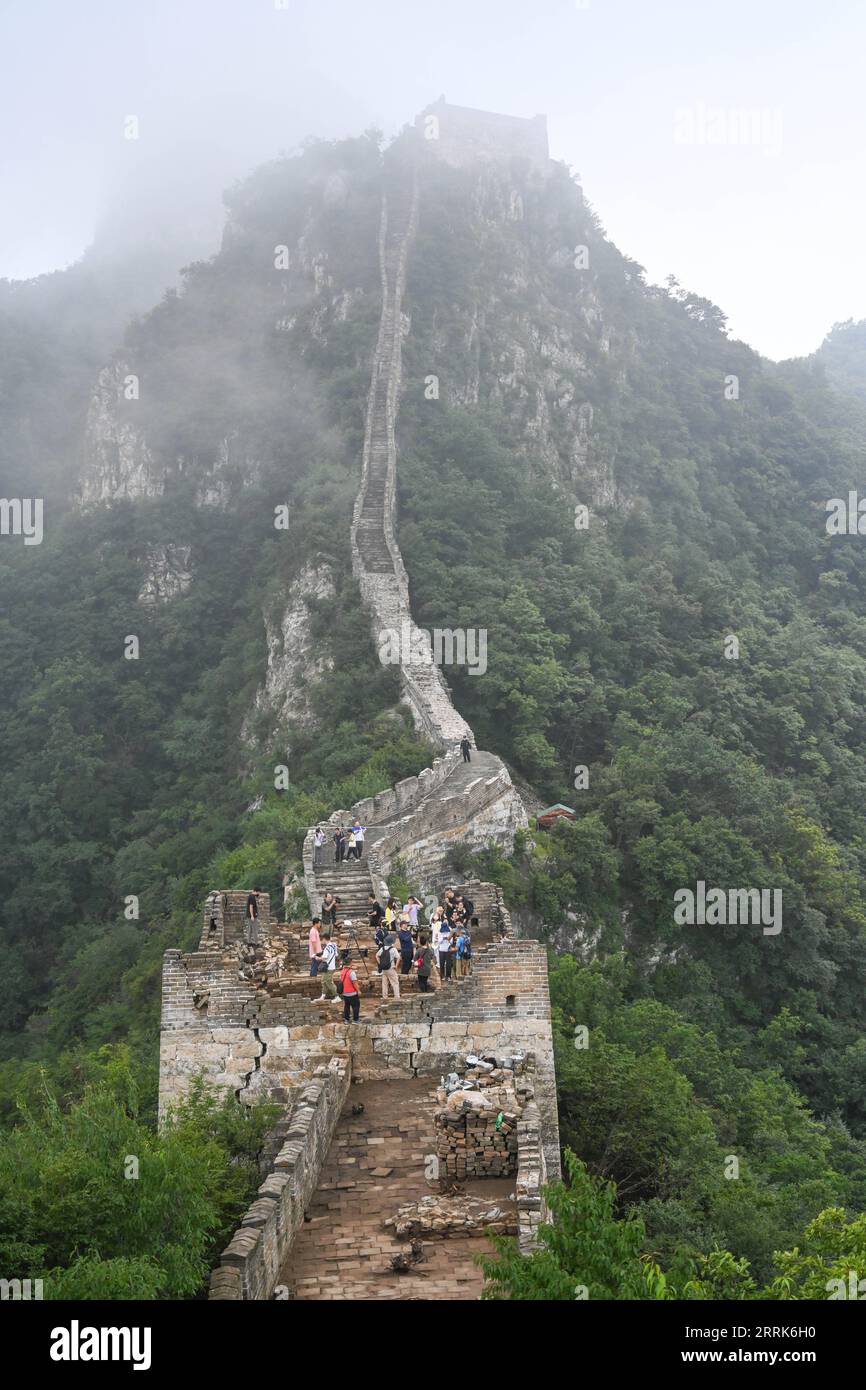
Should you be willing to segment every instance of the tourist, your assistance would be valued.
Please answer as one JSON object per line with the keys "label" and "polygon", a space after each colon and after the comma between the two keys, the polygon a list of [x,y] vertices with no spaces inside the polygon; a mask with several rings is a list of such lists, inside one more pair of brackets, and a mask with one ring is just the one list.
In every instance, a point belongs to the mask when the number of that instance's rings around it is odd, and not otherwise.
{"label": "tourist", "polygon": [[390,984],[394,998],[399,999],[400,995],[399,977],[396,969],[401,953],[395,948],[395,938],[389,934],[385,939],[377,955],[382,979],[382,997],[384,1001],[388,996],[388,985]]}
{"label": "tourist", "polygon": [[432,942],[432,948],[438,960],[439,942],[439,937],[444,920],[444,913],[441,907],[437,906],[432,915],[429,927],[429,935]]}
{"label": "tourist", "polygon": [[250,945],[258,945],[260,939],[258,923],[258,897],[260,890],[256,887],[248,895],[245,913],[245,942]]}
{"label": "tourist", "polygon": [[418,954],[415,961],[420,992],[427,992],[429,987],[429,978],[434,962],[434,955],[428,944],[428,939],[425,933],[420,933]]}
{"label": "tourist", "polygon": [[206,915],[209,920],[209,932],[211,936],[216,936],[218,928],[218,920],[220,897],[218,890],[212,890],[208,896],[206,902]]}
{"label": "tourist", "polygon": [[465,734],[460,743],[460,747],[462,752],[464,763],[470,763],[471,761],[470,749],[471,745],[469,739]]}
{"label": "tourist", "polygon": [[368,896],[368,919],[371,930],[375,931],[385,915],[384,911],[372,891]]}
{"label": "tourist", "polygon": [[339,987],[343,1000],[343,1022],[358,1021],[360,1012],[360,987],[356,971],[352,967],[350,961],[350,951],[347,947],[341,954],[343,964],[339,974]]}
{"label": "tourist", "polygon": [[373,939],[377,950],[377,962],[378,968],[381,974],[381,965],[378,965],[379,957],[379,953],[384,945],[386,938],[389,934],[384,922],[380,921],[375,930]]}
{"label": "tourist", "polygon": [[406,913],[410,927],[414,929],[418,928],[418,917],[422,904],[414,895],[410,895],[406,904]]}
{"label": "tourist", "polygon": [[441,924],[439,935],[438,952],[440,980],[444,981],[452,977],[452,933],[447,921]]}
{"label": "tourist", "polygon": [[332,927],[336,927],[337,912],[340,900],[330,892],[326,892],[322,900],[321,909],[323,921]]}
{"label": "tourist", "polygon": [[316,829],[314,837],[314,866],[321,866],[324,862],[324,855],[326,840],[325,832],[320,825]]}
{"label": "tourist", "polygon": [[334,861],[335,865],[340,865],[343,861],[345,857],[346,847],[346,843],[344,831],[341,824],[334,832],[332,837],[335,848],[335,854]]}
{"label": "tourist", "polygon": [[350,860],[355,858],[356,840],[354,829],[350,828],[346,837],[346,859]]}
{"label": "tourist", "polygon": [[394,897],[390,897],[386,905],[385,916],[385,923],[388,928],[394,923],[396,916],[399,911],[401,906],[398,900]]}
{"label": "tourist", "polygon": [[319,1002],[326,1000],[333,1003],[339,1003],[335,981],[337,954],[336,944],[332,941],[330,931],[326,929],[322,933],[322,946],[318,961],[317,975],[321,981],[322,993],[319,997]]}
{"label": "tourist", "polygon": [[457,978],[466,978],[470,972],[471,946],[471,937],[469,931],[463,927],[457,937],[456,946],[456,968]]}
{"label": "tourist", "polygon": [[401,924],[398,934],[399,947],[401,959],[401,972],[404,976],[409,974],[411,969],[414,950],[413,936],[409,922]]}
{"label": "tourist", "polygon": [[355,855],[357,860],[361,860],[363,853],[366,827],[362,825],[359,821],[356,821],[353,827],[355,838]]}
{"label": "tourist", "polygon": [[310,976],[315,977],[317,973],[318,958],[321,952],[321,939],[319,930],[321,923],[321,919],[317,917],[312,920],[309,933],[308,946],[310,962]]}

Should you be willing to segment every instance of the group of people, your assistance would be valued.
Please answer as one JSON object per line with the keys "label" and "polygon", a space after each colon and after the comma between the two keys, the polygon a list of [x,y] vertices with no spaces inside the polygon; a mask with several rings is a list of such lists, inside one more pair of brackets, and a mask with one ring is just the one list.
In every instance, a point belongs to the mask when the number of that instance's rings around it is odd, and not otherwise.
{"label": "group of people", "polygon": [[[347,828],[341,824],[336,827],[330,837],[334,846],[334,864],[338,865],[349,859],[362,860],[366,827],[357,821]],[[324,862],[328,836],[324,827],[318,825],[314,834],[314,865],[321,866]]]}
{"label": "group of people", "polygon": [[[409,975],[415,968],[420,992],[428,992],[432,973],[437,969],[440,982],[468,976],[471,972],[472,935],[479,925],[472,900],[449,888],[425,926],[418,923],[423,904],[412,894],[403,905],[394,897],[389,898],[384,908],[371,891],[368,901],[368,922],[376,948],[376,964],[382,987],[382,998],[400,998],[400,977]],[[338,1003],[342,999],[344,1022],[357,1021],[360,1013],[360,984],[357,972],[351,964],[351,947],[338,951],[333,935],[336,927],[339,899],[327,892],[322,900],[322,916],[313,919],[309,936],[310,975],[321,980],[320,1001]],[[347,919],[342,922],[343,931],[354,932],[354,924]]]}

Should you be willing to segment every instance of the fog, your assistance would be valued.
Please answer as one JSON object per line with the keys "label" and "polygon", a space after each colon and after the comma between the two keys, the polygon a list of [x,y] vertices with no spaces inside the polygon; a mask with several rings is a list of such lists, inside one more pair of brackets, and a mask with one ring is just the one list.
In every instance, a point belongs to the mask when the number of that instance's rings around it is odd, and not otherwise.
{"label": "fog", "polygon": [[182,261],[216,250],[222,219],[221,190],[259,163],[311,136],[338,138],[375,126],[392,135],[440,93],[456,103],[528,116],[547,113],[552,155],[573,165],[614,242],[659,281],[669,274],[726,309],[732,332],[774,358],[811,352],[835,320],[866,317],[866,283],[859,269],[864,223],[862,56],[866,42],[866,9],[856,0],[731,0],[723,6],[669,0],[439,0],[433,5],[387,0],[360,5],[346,0],[93,0],[69,3],[4,0],[0,29],[0,171],[3,193],[0,276],[23,278],[68,265],[97,237],[101,254],[122,256],[139,242],[168,244]]}

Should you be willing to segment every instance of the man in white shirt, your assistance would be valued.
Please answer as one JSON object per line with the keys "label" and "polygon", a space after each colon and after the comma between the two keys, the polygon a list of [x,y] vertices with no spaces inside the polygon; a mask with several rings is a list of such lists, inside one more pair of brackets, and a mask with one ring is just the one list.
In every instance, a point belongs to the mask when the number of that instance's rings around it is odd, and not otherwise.
{"label": "man in white shirt", "polygon": [[318,975],[321,980],[322,993],[318,1001],[340,1002],[337,995],[335,979],[337,952],[337,945],[332,941],[330,931],[322,931],[322,948],[317,957],[318,965]]}
{"label": "man in white shirt", "polygon": [[394,998],[399,999],[400,995],[399,977],[396,968],[400,958],[393,935],[388,934],[376,957],[381,970],[383,1000],[387,999],[389,982]]}

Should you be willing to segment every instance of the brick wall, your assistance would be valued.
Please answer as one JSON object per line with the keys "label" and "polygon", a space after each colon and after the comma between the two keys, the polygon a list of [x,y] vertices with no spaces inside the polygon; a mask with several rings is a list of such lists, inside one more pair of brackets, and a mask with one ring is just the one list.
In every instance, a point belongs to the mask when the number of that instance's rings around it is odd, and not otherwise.
{"label": "brick wall", "polygon": [[328,1065],[322,1065],[301,1092],[289,1116],[285,1140],[268,1175],[212,1274],[209,1297],[213,1300],[266,1300],[272,1298],[280,1271],[290,1251],[315,1188],[351,1083],[351,1066],[347,1060],[334,1058]]}

